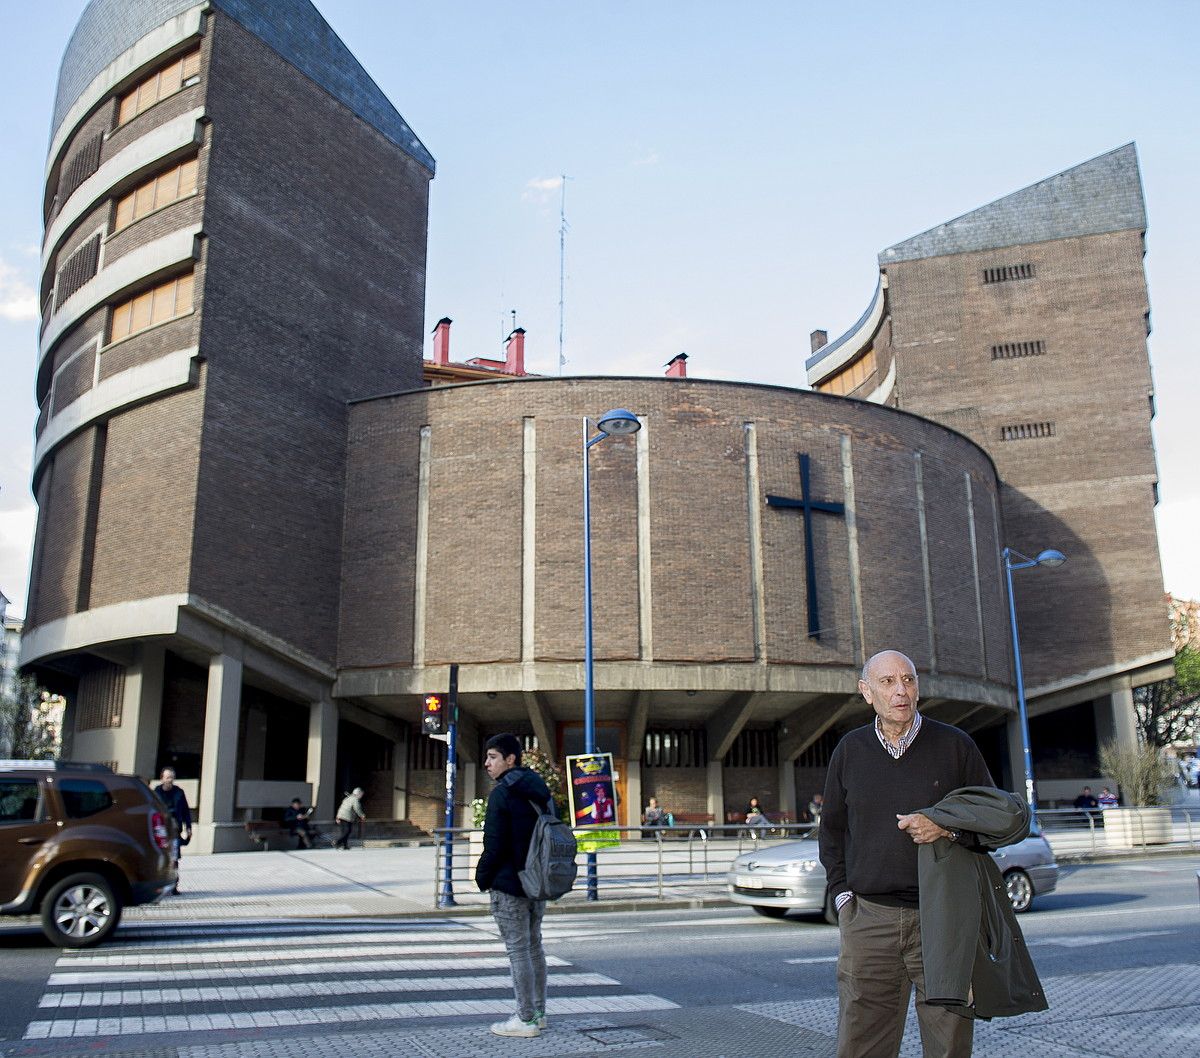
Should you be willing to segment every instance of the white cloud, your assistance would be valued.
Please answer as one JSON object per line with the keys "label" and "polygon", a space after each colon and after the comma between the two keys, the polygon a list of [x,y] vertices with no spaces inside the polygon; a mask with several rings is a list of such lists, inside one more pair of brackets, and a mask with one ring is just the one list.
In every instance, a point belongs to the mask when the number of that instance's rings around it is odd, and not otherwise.
{"label": "white cloud", "polygon": [[549,178],[535,178],[528,181],[522,196],[523,200],[541,203],[547,202],[554,198],[563,184],[563,177],[553,177]]}
{"label": "white cloud", "polygon": [[641,166],[656,165],[660,161],[660,157],[657,151],[652,151],[644,156],[633,160],[631,164],[634,166]]}
{"label": "white cloud", "polygon": [[0,258],[0,318],[16,321],[36,320],[39,315],[36,293],[32,285],[25,279],[20,270]]}
{"label": "white cloud", "polygon": [[31,500],[22,504],[19,508],[0,511],[0,588],[11,603],[10,614],[19,616],[25,613],[26,588],[37,516],[37,507]]}
{"label": "white cloud", "polygon": [[1200,551],[1196,544],[1196,530],[1200,522],[1200,498],[1183,498],[1178,500],[1160,502],[1156,512],[1165,588],[1178,598],[1200,599]]}

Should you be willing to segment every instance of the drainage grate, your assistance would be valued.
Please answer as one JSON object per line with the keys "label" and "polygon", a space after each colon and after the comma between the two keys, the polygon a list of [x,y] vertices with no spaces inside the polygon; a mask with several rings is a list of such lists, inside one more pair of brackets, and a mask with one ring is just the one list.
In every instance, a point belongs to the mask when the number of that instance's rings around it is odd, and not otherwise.
{"label": "drainage grate", "polygon": [[605,1046],[620,1046],[647,1042],[677,1039],[677,1037],[660,1029],[649,1026],[623,1026],[618,1027],[584,1030],[580,1033]]}

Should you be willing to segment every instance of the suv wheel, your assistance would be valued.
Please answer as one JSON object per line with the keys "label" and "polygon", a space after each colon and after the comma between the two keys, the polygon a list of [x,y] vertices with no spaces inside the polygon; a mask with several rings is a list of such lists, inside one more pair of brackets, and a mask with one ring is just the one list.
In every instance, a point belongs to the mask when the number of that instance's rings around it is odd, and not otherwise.
{"label": "suv wheel", "polygon": [[100,943],[114,931],[121,917],[122,906],[110,883],[101,875],[89,873],[69,876],[53,886],[43,899],[41,913],[43,931],[52,943],[60,947],[87,947]]}

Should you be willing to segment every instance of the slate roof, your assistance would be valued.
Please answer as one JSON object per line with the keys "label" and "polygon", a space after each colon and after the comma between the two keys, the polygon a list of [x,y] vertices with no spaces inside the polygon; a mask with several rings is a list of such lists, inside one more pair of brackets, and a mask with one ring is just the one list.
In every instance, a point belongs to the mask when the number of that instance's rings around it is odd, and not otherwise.
{"label": "slate roof", "polygon": [[[432,172],[436,166],[433,158],[400,114],[309,0],[211,0],[212,5],[227,14],[277,52],[280,56]],[[91,0],[78,22],[65,51],[60,71],[51,131],[51,141],[72,105],[101,71],[148,32],[198,4],[198,0]]]}
{"label": "slate roof", "polygon": [[896,262],[1126,230],[1144,230],[1147,224],[1135,143],[1130,143],[1036,183],[890,247],[879,254],[879,264],[884,267]]}

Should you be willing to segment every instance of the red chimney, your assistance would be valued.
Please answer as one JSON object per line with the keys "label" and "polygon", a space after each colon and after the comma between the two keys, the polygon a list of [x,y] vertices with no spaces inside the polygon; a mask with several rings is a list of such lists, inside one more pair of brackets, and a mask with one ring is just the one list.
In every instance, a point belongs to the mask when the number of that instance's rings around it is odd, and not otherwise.
{"label": "red chimney", "polygon": [[525,375],[524,364],[524,354],[525,330],[521,328],[517,328],[510,333],[505,346],[506,356],[505,369],[507,373],[520,376]]}
{"label": "red chimney", "polygon": [[686,362],[688,358],[688,354],[682,352],[674,357],[666,366],[666,371],[665,373],[667,377],[682,378],[687,378],[686,366]]}
{"label": "red chimney", "polygon": [[438,322],[433,332],[433,363],[439,365],[445,365],[449,363],[450,334],[450,327],[452,322],[451,318],[442,318]]}

